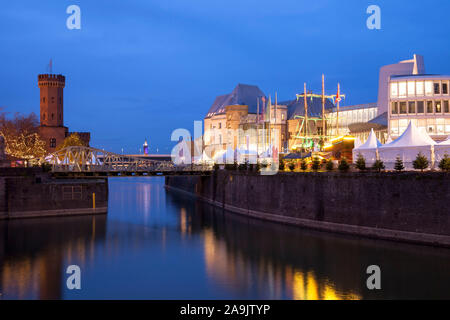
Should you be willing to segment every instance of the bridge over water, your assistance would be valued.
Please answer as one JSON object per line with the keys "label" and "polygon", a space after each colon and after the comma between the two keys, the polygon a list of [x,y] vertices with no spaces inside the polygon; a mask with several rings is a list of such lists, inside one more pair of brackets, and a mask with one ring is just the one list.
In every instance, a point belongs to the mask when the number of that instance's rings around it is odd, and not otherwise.
{"label": "bridge over water", "polygon": [[152,176],[157,175],[161,176],[168,175],[209,175],[212,171],[212,166],[208,165],[189,164],[175,165],[172,161],[148,159],[144,157],[123,155],[95,148],[79,146],[72,146],[60,150],[51,154],[45,158],[45,162],[51,165],[53,173],[73,175],[92,176],[132,176],[136,175],[138,176],[147,175]]}

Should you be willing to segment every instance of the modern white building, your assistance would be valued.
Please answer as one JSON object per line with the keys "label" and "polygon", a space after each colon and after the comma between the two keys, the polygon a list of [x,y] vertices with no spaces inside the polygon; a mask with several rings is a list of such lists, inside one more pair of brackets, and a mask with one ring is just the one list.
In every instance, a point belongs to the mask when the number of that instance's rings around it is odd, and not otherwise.
{"label": "modern white building", "polygon": [[449,88],[450,76],[436,75],[414,75],[410,76],[391,76],[389,83],[389,111],[388,132],[394,140],[401,135],[406,129],[410,121],[420,129],[424,130],[436,141],[441,141],[446,139],[450,134],[450,99]]}

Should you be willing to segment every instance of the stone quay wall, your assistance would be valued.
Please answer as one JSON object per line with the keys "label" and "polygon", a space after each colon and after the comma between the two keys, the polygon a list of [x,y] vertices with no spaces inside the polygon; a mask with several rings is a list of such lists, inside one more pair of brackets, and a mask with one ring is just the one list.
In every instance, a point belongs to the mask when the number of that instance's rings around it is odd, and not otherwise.
{"label": "stone quay wall", "polygon": [[[84,179],[53,179],[50,174],[44,172],[40,169],[30,168],[0,168],[0,219],[28,218],[33,217],[74,215],[107,213],[108,203],[108,182],[107,178]],[[95,205],[93,198],[95,193]]]}
{"label": "stone quay wall", "polygon": [[218,170],[210,176],[168,176],[165,181],[166,187],[194,195],[200,199],[227,210],[252,217],[285,223],[319,230],[350,234],[376,238],[450,247],[450,175],[436,172],[424,173],[407,172],[400,173],[280,173],[274,176],[264,176],[257,174],[234,171]]}

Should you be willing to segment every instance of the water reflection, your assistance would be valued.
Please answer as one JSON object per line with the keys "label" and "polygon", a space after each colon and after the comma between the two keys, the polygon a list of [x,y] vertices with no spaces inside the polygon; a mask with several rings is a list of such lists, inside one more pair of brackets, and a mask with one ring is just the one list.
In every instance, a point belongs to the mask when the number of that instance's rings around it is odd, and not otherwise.
{"label": "water reflection", "polygon": [[[303,230],[297,228],[255,220],[226,212],[183,195],[164,191],[162,178],[110,178],[109,211],[107,216],[93,216],[0,221],[0,291],[3,299],[108,299],[294,299],[298,300],[313,299],[450,298],[450,250],[413,246],[381,241],[365,240]],[[367,276],[364,269],[371,264],[380,265],[382,272],[382,292],[369,292],[365,286]],[[78,264],[82,270],[82,291],[67,291],[65,270],[69,264]]]}
{"label": "water reflection", "polygon": [[1,235],[0,246],[0,290],[3,299],[61,299],[63,276],[66,267],[76,261],[81,268],[86,268],[95,255],[96,243],[105,239],[106,229],[106,215],[100,216],[89,216],[61,218],[26,219],[22,220],[0,221],[0,231]]}

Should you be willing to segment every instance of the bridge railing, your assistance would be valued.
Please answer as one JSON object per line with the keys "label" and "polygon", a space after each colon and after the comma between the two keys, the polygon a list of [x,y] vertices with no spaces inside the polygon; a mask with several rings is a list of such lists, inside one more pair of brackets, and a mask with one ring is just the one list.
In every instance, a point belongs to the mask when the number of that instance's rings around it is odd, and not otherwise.
{"label": "bridge railing", "polygon": [[135,172],[156,172],[166,173],[170,172],[203,171],[209,171],[213,168],[208,165],[175,165],[170,161],[152,160],[134,156],[122,155],[94,148],[79,146],[72,146],[60,150],[51,154],[45,158],[45,162],[51,164],[53,172]]}

